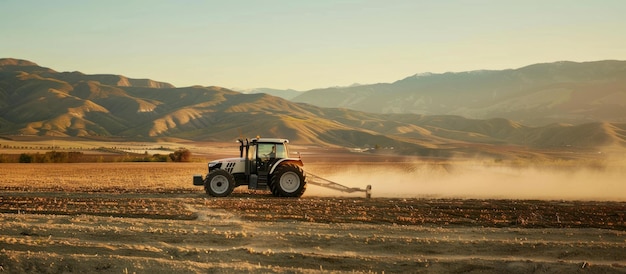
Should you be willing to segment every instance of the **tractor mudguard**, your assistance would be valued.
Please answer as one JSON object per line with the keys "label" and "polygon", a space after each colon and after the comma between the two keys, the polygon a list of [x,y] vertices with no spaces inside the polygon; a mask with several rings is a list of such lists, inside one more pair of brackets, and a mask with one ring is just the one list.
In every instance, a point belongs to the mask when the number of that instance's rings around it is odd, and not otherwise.
{"label": "tractor mudguard", "polygon": [[288,162],[293,163],[301,167],[303,167],[303,164],[301,160],[297,158],[284,158],[279,160],[275,163],[273,165],[269,172],[269,174],[273,174],[276,168],[282,164]]}

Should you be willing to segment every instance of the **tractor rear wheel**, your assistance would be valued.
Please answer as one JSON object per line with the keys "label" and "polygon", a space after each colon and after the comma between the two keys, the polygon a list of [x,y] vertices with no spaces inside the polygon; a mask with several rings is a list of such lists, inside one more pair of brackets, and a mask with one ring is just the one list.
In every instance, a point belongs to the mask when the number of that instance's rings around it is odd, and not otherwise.
{"label": "tractor rear wheel", "polygon": [[227,196],[231,194],[235,186],[235,182],[234,178],[231,174],[226,171],[221,169],[218,169],[213,171],[208,174],[204,181],[204,186],[206,193],[211,196],[218,197],[223,197]]}
{"label": "tractor rear wheel", "polygon": [[283,164],[277,167],[273,174],[272,173],[271,180],[269,185],[271,191],[274,196],[283,197],[298,197],[302,196],[306,188],[306,184],[304,172],[301,167],[295,164],[286,163],[288,164]]}

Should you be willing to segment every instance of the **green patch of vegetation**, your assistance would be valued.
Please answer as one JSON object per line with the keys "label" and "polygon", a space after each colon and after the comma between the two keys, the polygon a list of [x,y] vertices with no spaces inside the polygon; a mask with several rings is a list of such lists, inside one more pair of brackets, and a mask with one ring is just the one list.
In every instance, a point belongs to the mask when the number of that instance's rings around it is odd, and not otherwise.
{"label": "green patch of vegetation", "polygon": [[192,153],[187,149],[179,149],[173,153],[167,154],[157,154],[149,155],[147,151],[143,154],[136,154],[128,153],[113,155],[93,155],[85,154],[82,152],[71,152],[50,151],[43,153],[38,153],[4,154],[0,154],[0,163],[63,163],[112,162],[191,162],[192,158]]}
{"label": "green patch of vegetation", "polygon": [[169,158],[168,155],[155,154],[150,156],[146,153],[143,157],[134,157],[130,158],[130,161],[133,162],[167,162]]}
{"label": "green patch of vegetation", "polygon": [[173,153],[169,154],[170,159],[174,162],[190,162],[191,160],[191,152],[187,149],[179,149]]}
{"label": "green patch of vegetation", "polygon": [[18,161],[20,163],[75,163],[84,161],[82,160],[84,153],[80,152],[65,152],[51,151],[44,154],[37,153],[33,154],[24,153],[20,154]]}

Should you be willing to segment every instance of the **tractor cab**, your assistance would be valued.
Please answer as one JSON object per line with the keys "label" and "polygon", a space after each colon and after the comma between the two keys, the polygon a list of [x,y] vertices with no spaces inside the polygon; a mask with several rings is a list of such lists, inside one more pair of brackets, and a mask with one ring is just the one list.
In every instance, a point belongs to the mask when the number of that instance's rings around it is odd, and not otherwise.
{"label": "tractor cab", "polygon": [[[275,166],[289,158],[288,149],[287,150],[288,139],[266,138],[255,138],[249,141],[247,140],[237,140],[241,143],[240,148],[243,158],[243,151],[247,151],[245,160],[249,168],[247,172],[249,179],[248,189],[265,189],[267,186],[269,175]],[[300,161],[300,159],[291,159],[293,160]]]}
{"label": "tractor cab", "polygon": [[280,159],[288,158],[288,154],[287,149],[285,145],[288,141],[287,140],[275,139],[276,142],[267,142],[270,140],[262,140],[262,142],[258,142],[258,140],[253,139],[252,143],[248,148],[247,159],[251,165],[251,173],[257,174],[261,173],[265,173],[270,170],[268,169]]}

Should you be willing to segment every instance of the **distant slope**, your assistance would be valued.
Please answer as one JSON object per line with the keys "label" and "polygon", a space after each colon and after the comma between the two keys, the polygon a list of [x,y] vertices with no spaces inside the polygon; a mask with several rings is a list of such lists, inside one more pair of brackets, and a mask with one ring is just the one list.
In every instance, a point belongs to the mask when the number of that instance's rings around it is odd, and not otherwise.
{"label": "distant slope", "polygon": [[561,62],[532,65],[513,70],[491,71],[486,70],[455,73],[432,74],[428,73],[411,76],[393,83],[383,83],[379,84],[311,90],[293,99],[296,102],[302,102],[324,107],[342,107],[358,110],[379,113],[410,113],[432,115],[458,115],[479,119],[504,118],[531,125],[544,125],[557,122],[562,122],[578,124],[592,122],[626,122],[626,61],[598,61],[581,63],[569,62]]}
{"label": "distant slope", "polygon": [[247,94],[254,94],[263,93],[289,100],[290,100],[302,94],[303,92],[290,89],[285,90],[266,88],[256,88],[252,89],[242,90],[237,89],[236,91]]}
{"label": "distant slope", "polygon": [[[266,94],[245,94],[218,87],[196,87],[175,88],[168,84],[149,80],[139,80],[113,75],[87,75],[77,72],[57,72],[24,60],[0,59],[0,134],[7,135],[74,136],[118,136],[131,140],[173,137],[193,140],[226,141],[239,137],[272,136],[288,138],[294,143],[354,147],[378,147],[393,148],[397,153],[447,157],[459,148],[481,154],[486,146],[513,145],[539,147],[593,147],[609,145],[626,146],[626,123],[597,122],[580,125],[555,124],[539,127],[531,127],[505,119],[470,119],[455,115],[383,114],[336,108],[325,108],[290,101]],[[503,153],[494,148],[492,153]]]}

